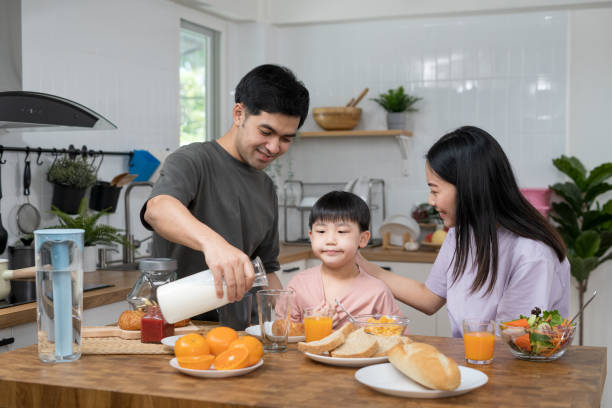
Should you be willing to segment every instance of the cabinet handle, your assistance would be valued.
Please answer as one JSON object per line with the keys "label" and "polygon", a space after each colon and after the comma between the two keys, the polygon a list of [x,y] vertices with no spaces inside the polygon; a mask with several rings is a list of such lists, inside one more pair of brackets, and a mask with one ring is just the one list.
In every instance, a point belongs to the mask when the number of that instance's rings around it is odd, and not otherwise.
{"label": "cabinet handle", "polygon": [[8,338],[5,338],[0,340],[0,347],[3,346],[8,345],[14,343],[14,338],[12,337]]}
{"label": "cabinet handle", "polygon": [[388,271],[392,271],[392,268],[388,266],[381,266],[381,268]]}
{"label": "cabinet handle", "polygon": [[299,270],[301,268],[297,267],[292,267],[294,268],[283,269],[283,272],[286,273],[294,272]]}

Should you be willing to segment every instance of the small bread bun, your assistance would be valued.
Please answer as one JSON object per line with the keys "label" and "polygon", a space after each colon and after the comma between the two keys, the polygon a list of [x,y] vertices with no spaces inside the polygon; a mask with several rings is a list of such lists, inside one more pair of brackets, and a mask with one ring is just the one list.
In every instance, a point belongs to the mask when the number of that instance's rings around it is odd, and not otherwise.
{"label": "small bread bun", "polygon": [[144,312],[139,310],[134,311],[130,310],[125,310],[127,311],[122,312],[118,320],[118,325],[121,329],[126,330],[141,330],[141,319],[144,315]]}
{"label": "small bread bun", "polygon": [[[297,322],[289,322],[289,331],[288,336],[304,336],[304,327],[303,323]],[[272,326],[272,331],[273,335],[278,336],[284,335],[286,329],[287,321],[285,320],[275,320]]]}
{"label": "small bread bun", "polygon": [[401,343],[396,345],[387,353],[389,361],[394,367],[413,380],[428,388],[440,390],[454,390],[460,385],[461,377],[460,371],[455,361],[449,358],[440,352],[433,346],[423,343],[412,342],[408,344]]}
{"label": "small bread bun", "polygon": [[190,324],[191,323],[190,319],[186,319],[179,321],[173,324],[175,328],[184,327]]}

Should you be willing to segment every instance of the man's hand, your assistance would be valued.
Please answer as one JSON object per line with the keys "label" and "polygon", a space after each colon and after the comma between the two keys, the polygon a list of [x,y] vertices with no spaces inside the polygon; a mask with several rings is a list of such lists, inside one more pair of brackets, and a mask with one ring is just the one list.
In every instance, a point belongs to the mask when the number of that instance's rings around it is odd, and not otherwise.
{"label": "man's hand", "polygon": [[220,241],[208,243],[204,252],[206,262],[214,277],[216,292],[218,298],[223,298],[223,279],[225,280],[227,299],[231,302],[240,300],[251,287],[254,280],[254,269],[250,259],[247,255],[238,249],[221,239]]}

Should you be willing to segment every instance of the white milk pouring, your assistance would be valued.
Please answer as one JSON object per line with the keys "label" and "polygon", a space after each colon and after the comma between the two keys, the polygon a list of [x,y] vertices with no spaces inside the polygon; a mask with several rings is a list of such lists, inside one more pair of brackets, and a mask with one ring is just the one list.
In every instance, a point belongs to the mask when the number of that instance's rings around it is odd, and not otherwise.
{"label": "white milk pouring", "polygon": [[[229,303],[227,299],[226,289],[224,284],[224,296],[220,299],[217,297],[212,274],[209,269],[166,284],[158,287],[157,292],[157,298],[162,314],[167,322],[174,323],[220,307]],[[255,272],[255,280],[252,286],[268,286],[266,274],[260,259],[258,257],[252,261]]]}

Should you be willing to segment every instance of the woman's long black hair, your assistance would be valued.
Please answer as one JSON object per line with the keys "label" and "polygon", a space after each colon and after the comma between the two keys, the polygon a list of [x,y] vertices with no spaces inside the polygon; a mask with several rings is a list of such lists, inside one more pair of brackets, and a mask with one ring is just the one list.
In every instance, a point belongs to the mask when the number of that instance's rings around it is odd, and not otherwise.
{"label": "woman's long black hair", "polygon": [[488,287],[485,293],[490,295],[497,280],[498,258],[498,243],[497,228],[502,227],[520,236],[543,242],[551,247],[561,262],[565,257],[565,246],[560,236],[552,226],[524,197],[518,187],[509,162],[501,147],[493,137],[484,130],[471,126],[465,126],[443,136],[429,150],[426,156],[429,167],[440,177],[456,187],[456,217],[455,224],[456,248],[454,258],[453,283],[457,281],[463,274],[467,264],[472,233],[475,246],[474,262],[477,266],[477,275],[471,287],[471,293],[478,291],[489,281]]}

